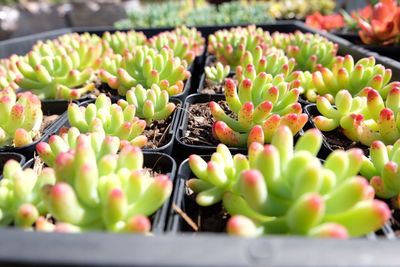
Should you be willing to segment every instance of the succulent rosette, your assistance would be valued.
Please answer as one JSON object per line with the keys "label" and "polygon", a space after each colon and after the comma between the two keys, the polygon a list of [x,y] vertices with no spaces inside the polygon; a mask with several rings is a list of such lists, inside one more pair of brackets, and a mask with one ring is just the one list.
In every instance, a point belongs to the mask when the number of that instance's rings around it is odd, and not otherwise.
{"label": "succulent rosette", "polygon": [[38,97],[29,92],[19,93],[17,96],[13,90],[9,87],[0,91],[0,146],[9,146],[22,147],[31,144],[36,139],[40,137],[40,129],[43,119],[43,113],[41,107],[41,103]]}
{"label": "succulent rosette", "polygon": [[316,107],[321,114],[313,118],[313,121],[317,128],[323,131],[332,131],[339,127],[345,136],[351,140],[355,141],[359,141],[357,130],[354,126],[356,122],[362,119],[364,114],[368,112],[366,104],[367,100],[365,97],[358,96],[353,98],[347,90],[341,90],[336,95],[334,102],[335,105],[332,105],[327,97],[319,96],[316,99]]}
{"label": "succulent rosette", "polygon": [[105,135],[111,135],[127,141],[134,145],[141,147],[147,143],[147,138],[143,135],[141,135],[146,127],[146,121],[139,119],[136,115],[136,107],[133,105],[126,105],[123,107],[117,104],[112,104],[110,98],[103,94],[100,94],[94,103],[87,104],[87,107],[79,106],[74,103],[69,104],[67,114],[68,112],[68,121],[71,126],[77,128],[81,133],[96,132]]}
{"label": "succulent rosette", "polygon": [[375,58],[373,57],[363,58],[355,63],[353,57],[350,55],[346,55],[345,57],[337,56],[331,68],[320,68],[312,74],[313,87],[314,87],[318,95],[326,96],[332,99],[339,91],[344,89],[349,91],[352,96],[363,95],[363,89],[366,87],[371,87],[376,90],[385,98],[392,87],[400,85],[400,82],[390,82],[392,75],[392,71],[379,64],[375,64]]}
{"label": "succulent rosette", "polygon": [[43,56],[34,51],[29,52],[25,60],[20,60],[15,63],[22,76],[17,78],[16,82],[21,89],[31,91],[40,97],[40,99],[78,99],[94,89],[94,84],[90,82],[94,73],[92,68],[86,68],[82,71],[78,70],[81,63],[79,55],[77,51],[72,49],[59,55],[51,56]]}
{"label": "succulent rosette", "polygon": [[158,51],[155,49],[144,46],[135,48],[132,52],[126,52],[123,56],[117,55],[103,58],[102,66],[99,72],[99,76],[102,82],[106,83],[112,89],[118,90],[119,95],[125,95],[129,89],[140,84],[144,87],[149,88],[154,84],[158,85],[162,90],[166,90],[171,95],[175,95],[181,93],[184,87],[184,81],[190,77],[190,72],[186,70],[187,63],[174,56],[172,50],[165,47]]}
{"label": "succulent rosette", "polygon": [[45,206],[56,222],[55,226],[41,217],[36,223],[36,229],[40,231],[52,231],[77,232],[91,230],[105,230],[115,232],[149,232],[151,228],[150,220],[146,217],[157,211],[168,198],[172,191],[172,183],[166,174],[153,176],[143,168],[143,154],[139,148],[129,145],[124,146],[118,154],[105,154],[99,157],[93,148],[90,136],[80,134],[76,140],[75,148],[66,152],[59,153],[55,160],[56,164],[54,171],[56,183],[46,185],[41,188],[41,196]]}
{"label": "succulent rosette", "polygon": [[207,66],[204,68],[204,72],[206,76],[207,79],[215,84],[222,84],[226,77],[229,75],[230,71],[230,67],[229,65],[225,65],[225,67],[222,63],[218,62],[217,62],[215,66]]}
{"label": "succulent rosette", "polygon": [[166,120],[175,111],[176,105],[169,101],[169,96],[167,91],[159,89],[161,88],[154,84],[151,88],[147,90],[140,85],[138,85],[129,90],[126,95],[126,100],[120,99],[117,104],[124,109],[130,105],[134,105],[136,108],[136,115],[140,118],[146,120],[148,124],[155,120]]}
{"label": "succulent rosette", "polygon": [[301,105],[297,102],[300,92],[299,88],[291,88],[289,83],[285,83],[283,75],[279,75],[274,77],[263,72],[255,76],[255,70],[247,72],[252,74],[253,78],[246,78],[237,85],[232,79],[226,79],[224,88],[226,100],[230,110],[237,118],[230,116],[215,102],[210,102],[210,109],[215,121],[213,128],[213,133],[215,137],[223,143],[232,146],[244,146],[256,141],[262,143],[268,143],[276,130],[280,125],[288,125],[295,135],[303,127],[308,119],[307,115],[302,113]]}
{"label": "succulent rosette", "polygon": [[315,129],[308,130],[293,146],[293,135],[288,127],[281,125],[274,135],[270,145],[262,145],[256,142],[250,145],[247,158],[239,154],[232,156],[224,145],[219,146],[209,162],[205,162],[201,157],[193,155],[188,159],[192,171],[198,179],[194,178],[188,181],[188,187],[197,193],[196,201],[199,205],[208,206],[222,201],[223,206],[232,217],[228,221],[227,227],[228,233],[241,236],[253,236],[279,234],[306,235],[306,236],[344,238],[361,236],[380,228],[390,218],[390,210],[384,202],[374,199],[374,190],[363,177],[357,175],[363,163],[363,152],[359,149],[353,149],[346,151],[339,150],[331,153],[323,164],[319,160],[316,156],[322,143],[322,137],[319,131]]}
{"label": "succulent rosette", "polygon": [[242,57],[240,61],[240,65],[236,67],[236,78],[240,82],[243,78],[243,72],[245,72],[248,65],[252,65],[255,70],[257,74],[261,72],[264,72],[273,76],[280,74],[284,75],[285,78],[289,76],[292,72],[294,68],[296,63],[294,59],[286,57],[283,51],[279,49],[270,49],[265,53],[263,48],[261,46],[257,46],[253,52],[246,51]]}
{"label": "succulent rosette", "polygon": [[106,32],[102,35],[103,45],[106,48],[111,48],[114,53],[123,55],[126,52],[130,52],[138,46],[142,46],[146,43],[147,39],[143,32],[137,32],[132,30],[125,32],[117,31],[113,33]]}
{"label": "succulent rosette", "polygon": [[0,225],[4,226],[8,226],[13,223],[16,226],[23,228],[31,228],[40,215],[45,215],[47,210],[41,197],[41,188],[47,184],[55,184],[54,172],[51,168],[44,168],[39,175],[35,169],[30,168],[22,169],[19,163],[14,160],[8,160],[4,166],[3,171],[3,177],[0,183],[0,209],[1,213],[0,220]]}
{"label": "succulent rosette", "polygon": [[240,60],[246,51],[253,53],[258,45],[267,51],[267,41],[270,40],[268,32],[264,32],[261,28],[257,28],[253,25],[249,25],[251,26],[244,27],[233,28],[229,30],[220,30],[208,36],[208,52],[211,54],[216,56],[217,60],[221,62],[225,65],[230,65],[232,68],[237,66],[240,64]]}
{"label": "succulent rosette", "polygon": [[360,29],[358,33],[362,41],[366,44],[380,44],[387,45],[399,42],[400,24],[400,8],[395,0],[381,0],[373,6],[370,16],[369,20],[362,17],[358,17],[358,25]]}
{"label": "succulent rosette", "polygon": [[371,88],[367,89],[367,111],[359,115],[361,117],[354,122],[353,126],[357,134],[358,141],[364,144],[370,146],[375,140],[379,140],[389,145],[394,144],[400,137],[400,117],[399,113],[400,107],[400,87],[395,87],[390,90],[385,102],[379,92]]}

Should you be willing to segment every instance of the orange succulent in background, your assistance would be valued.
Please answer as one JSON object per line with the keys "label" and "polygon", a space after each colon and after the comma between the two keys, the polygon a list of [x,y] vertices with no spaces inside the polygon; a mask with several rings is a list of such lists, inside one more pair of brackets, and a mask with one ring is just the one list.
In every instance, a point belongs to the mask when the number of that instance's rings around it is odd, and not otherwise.
{"label": "orange succulent in background", "polygon": [[325,16],[320,13],[320,12],[316,12],[306,17],[306,24],[314,28],[329,31],[340,28],[342,28],[345,24],[343,17],[339,14],[325,15]]}
{"label": "orange succulent in background", "polygon": [[370,19],[370,18],[372,14],[373,9],[371,5],[368,5],[363,8],[356,11],[351,12],[351,16],[352,18],[358,20],[356,19],[360,18],[367,20]]}
{"label": "orange succulent in background", "polygon": [[400,35],[400,8],[395,0],[382,0],[373,6],[372,12],[369,20],[364,19],[360,17],[358,19],[358,24],[360,28],[359,35],[362,41],[366,44],[376,44],[378,43],[386,45],[398,42]]}

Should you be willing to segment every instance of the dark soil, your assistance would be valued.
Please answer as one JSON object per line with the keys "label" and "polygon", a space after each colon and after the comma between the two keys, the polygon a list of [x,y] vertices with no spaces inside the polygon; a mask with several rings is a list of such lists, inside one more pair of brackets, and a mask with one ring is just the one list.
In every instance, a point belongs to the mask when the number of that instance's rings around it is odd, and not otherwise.
{"label": "dark soil", "polygon": [[[215,121],[212,116],[211,112],[209,108],[209,102],[206,103],[199,103],[193,104],[189,106],[188,115],[189,113],[187,129],[184,134],[181,140],[183,143],[193,145],[204,145],[215,146],[221,143],[213,137],[212,132],[212,126]],[[230,116],[234,117],[234,114],[230,111],[228,106],[225,101],[219,101],[217,102],[226,113]]]}
{"label": "dark soil", "polygon": [[215,83],[211,81],[206,78],[204,84],[204,86],[200,91],[201,94],[211,94],[209,95],[216,94],[223,94],[224,92],[224,83],[219,84],[215,84]]}
{"label": "dark soil", "polygon": [[41,133],[47,128],[55,122],[59,117],[59,115],[50,115],[48,116],[44,115],[43,118],[43,120],[40,130]]}
{"label": "dark soil", "polygon": [[341,128],[337,128],[337,129],[327,132],[323,132],[323,136],[324,135],[327,142],[332,150],[340,149],[343,150],[347,150],[353,148],[359,148],[363,150],[364,154],[365,155],[369,155],[369,148],[366,146],[357,142],[352,141],[347,138],[342,132]]}
{"label": "dark soil", "polygon": [[161,147],[167,144],[170,140],[168,137],[168,133],[171,126],[172,128],[171,121],[172,123],[172,118],[176,111],[174,111],[174,113],[166,120],[153,121],[149,126],[147,126],[143,133],[147,138],[148,139],[147,144],[143,147],[146,148],[151,148],[153,149]]}
{"label": "dark soil", "polygon": [[[226,232],[226,226],[229,216],[222,206],[221,202],[208,207],[203,207],[198,205],[195,201],[196,194],[193,193],[190,189],[186,187],[185,202],[185,212],[198,227],[198,231],[203,232]],[[190,232],[194,231],[187,223],[183,222],[181,231]]]}
{"label": "dark soil", "polygon": [[[199,93],[204,94],[211,94],[209,95],[216,94],[224,94],[224,86],[225,82],[218,84],[213,83],[215,82],[208,80],[205,76],[204,81],[203,88],[200,89]],[[228,78],[230,78],[234,77],[234,74],[230,74],[229,73]],[[235,78],[234,81],[237,85],[237,81]]]}
{"label": "dark soil", "polygon": [[311,104],[313,104],[307,100],[306,97],[305,97],[302,95],[300,95],[298,99],[298,101],[302,106],[303,108],[308,105]]}

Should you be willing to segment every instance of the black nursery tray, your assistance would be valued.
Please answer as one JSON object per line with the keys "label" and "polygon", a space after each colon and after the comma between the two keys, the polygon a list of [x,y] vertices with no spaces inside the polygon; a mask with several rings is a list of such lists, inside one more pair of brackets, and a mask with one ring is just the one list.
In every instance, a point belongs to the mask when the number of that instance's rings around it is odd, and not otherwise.
{"label": "black nursery tray", "polygon": [[[151,237],[123,234],[89,233],[81,234],[51,234],[22,231],[8,228],[0,230],[0,265],[56,266],[339,266],[389,266],[398,265],[400,261],[397,242],[389,242],[371,235],[369,239],[362,238],[345,241],[333,240],[309,239],[297,237],[266,237],[255,239],[242,239],[230,237],[224,234],[212,234],[172,233]],[[350,54],[357,60],[367,56],[375,56],[377,62],[393,70],[393,80],[400,80],[400,63],[367,50],[341,38],[309,28],[299,21],[279,21],[274,23],[259,26],[268,31],[292,32],[298,30],[305,32],[318,33],[339,45],[339,55]],[[69,28],[0,42],[0,57],[7,57],[14,53],[25,54],[37,40],[53,39],[62,34],[72,32],[101,34],[106,31],[115,32],[116,28]],[[191,82],[196,90],[204,64],[204,54],[201,59],[195,61],[201,64],[195,64]],[[198,27],[199,31],[206,37],[217,30],[239,25],[228,25],[224,26]],[[173,154],[177,155],[187,153],[210,154],[205,151],[194,151],[191,146],[183,149],[174,149]],[[135,29],[143,32],[149,37],[171,28],[161,29]],[[184,186],[184,179],[178,178],[176,182],[174,197]],[[382,231],[388,239],[394,239],[395,235],[390,227],[385,227]],[[174,219],[176,215],[169,207],[167,215]],[[171,202],[176,205],[181,205],[182,203]],[[183,168],[180,174],[182,178]],[[178,147],[180,142],[176,141]]]}

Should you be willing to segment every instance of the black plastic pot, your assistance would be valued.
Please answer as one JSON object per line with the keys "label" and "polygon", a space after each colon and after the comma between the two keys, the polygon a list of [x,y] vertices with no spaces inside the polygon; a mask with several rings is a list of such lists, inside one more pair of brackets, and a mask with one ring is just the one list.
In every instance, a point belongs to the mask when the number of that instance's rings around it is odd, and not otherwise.
{"label": "black plastic pot", "polygon": [[[181,113],[180,121],[179,121],[175,136],[175,147],[174,151],[176,156],[178,160],[176,161],[182,160],[186,158],[191,154],[195,154],[204,155],[211,154],[216,151],[216,146],[196,145],[186,144],[182,141],[182,137],[184,137],[187,130],[189,113],[188,111],[190,105],[198,103],[206,103],[212,101],[216,101],[225,100],[225,95],[213,95],[197,94],[193,94],[188,96],[183,106]],[[238,153],[247,153],[247,147],[240,148],[236,147],[229,147],[230,151],[235,154]],[[210,135],[212,134],[210,131]]]}
{"label": "black plastic pot", "polygon": [[3,168],[5,164],[7,161],[12,159],[15,160],[20,163],[21,166],[25,164],[25,160],[26,160],[24,156],[20,154],[16,153],[8,152],[0,152],[0,180],[3,176]]}
{"label": "black plastic pot", "polygon": [[[175,183],[175,178],[177,166],[175,160],[170,156],[166,154],[157,152],[148,152],[144,151],[144,166],[153,170],[159,173],[168,175],[171,180]],[[153,217],[152,228],[152,232],[155,234],[160,234],[164,232],[166,224],[167,218],[167,214],[170,206],[170,202],[168,199],[164,204],[155,214]]]}
{"label": "black plastic pot", "polygon": [[[347,143],[350,144],[342,148],[337,144],[333,143],[330,138],[327,138],[327,136],[328,132],[321,132],[323,136],[323,146],[322,146],[319,154],[317,155],[322,159],[326,159],[327,156],[333,151],[337,149],[344,149],[346,150],[354,147],[361,148],[364,152],[364,154],[368,156],[369,155],[369,151],[368,147],[364,146],[364,145],[353,142],[341,133],[334,130],[330,135],[332,135],[336,137],[339,141],[342,141]],[[304,111],[309,117],[309,123],[312,127],[313,128],[317,128],[314,123],[313,121],[313,117],[320,115],[321,115],[317,108],[316,104],[309,104],[311,105],[307,105],[304,109]]]}
{"label": "black plastic pot", "polygon": [[[155,148],[144,148],[141,150],[151,152],[156,152],[168,154],[172,154],[174,143],[174,137],[177,126],[179,119],[181,110],[182,102],[178,99],[171,98],[170,101],[176,104],[177,107],[172,115],[172,118],[169,129],[165,136],[168,141],[166,144],[161,147]],[[68,119],[67,113],[64,113],[60,121],[55,128],[54,126],[49,134],[49,136],[54,134],[58,134],[60,128],[65,127],[69,128],[70,126]],[[82,106],[86,106],[94,101],[90,100],[79,104]],[[117,99],[113,99],[114,103]]]}
{"label": "black plastic pot", "polygon": [[[173,205],[183,211],[187,215],[195,222],[197,221],[193,218],[197,218],[201,212],[200,210],[203,209],[203,210],[210,209],[209,207],[202,207],[198,206],[194,199],[187,194],[186,185],[186,181],[191,178],[195,177],[190,168],[188,159],[186,159],[179,166],[175,181],[174,192],[173,196],[171,200]],[[174,208],[172,207],[169,212],[166,231],[176,234],[177,233],[192,232],[196,232],[183,218],[180,214],[176,212]],[[200,156],[207,161],[212,157],[209,156]]]}
{"label": "black plastic pot", "polygon": [[[153,152],[143,152],[144,158],[144,167],[148,168],[158,173],[167,175],[175,185],[175,178],[177,166],[175,160],[170,156],[163,153]],[[167,216],[170,204],[170,200],[167,200],[159,210],[151,217],[152,221],[152,233],[156,234],[160,234],[164,232],[166,226]],[[32,168],[34,163],[35,159],[31,159],[24,164],[23,168]],[[1,152],[0,154],[0,164],[2,163]]]}

